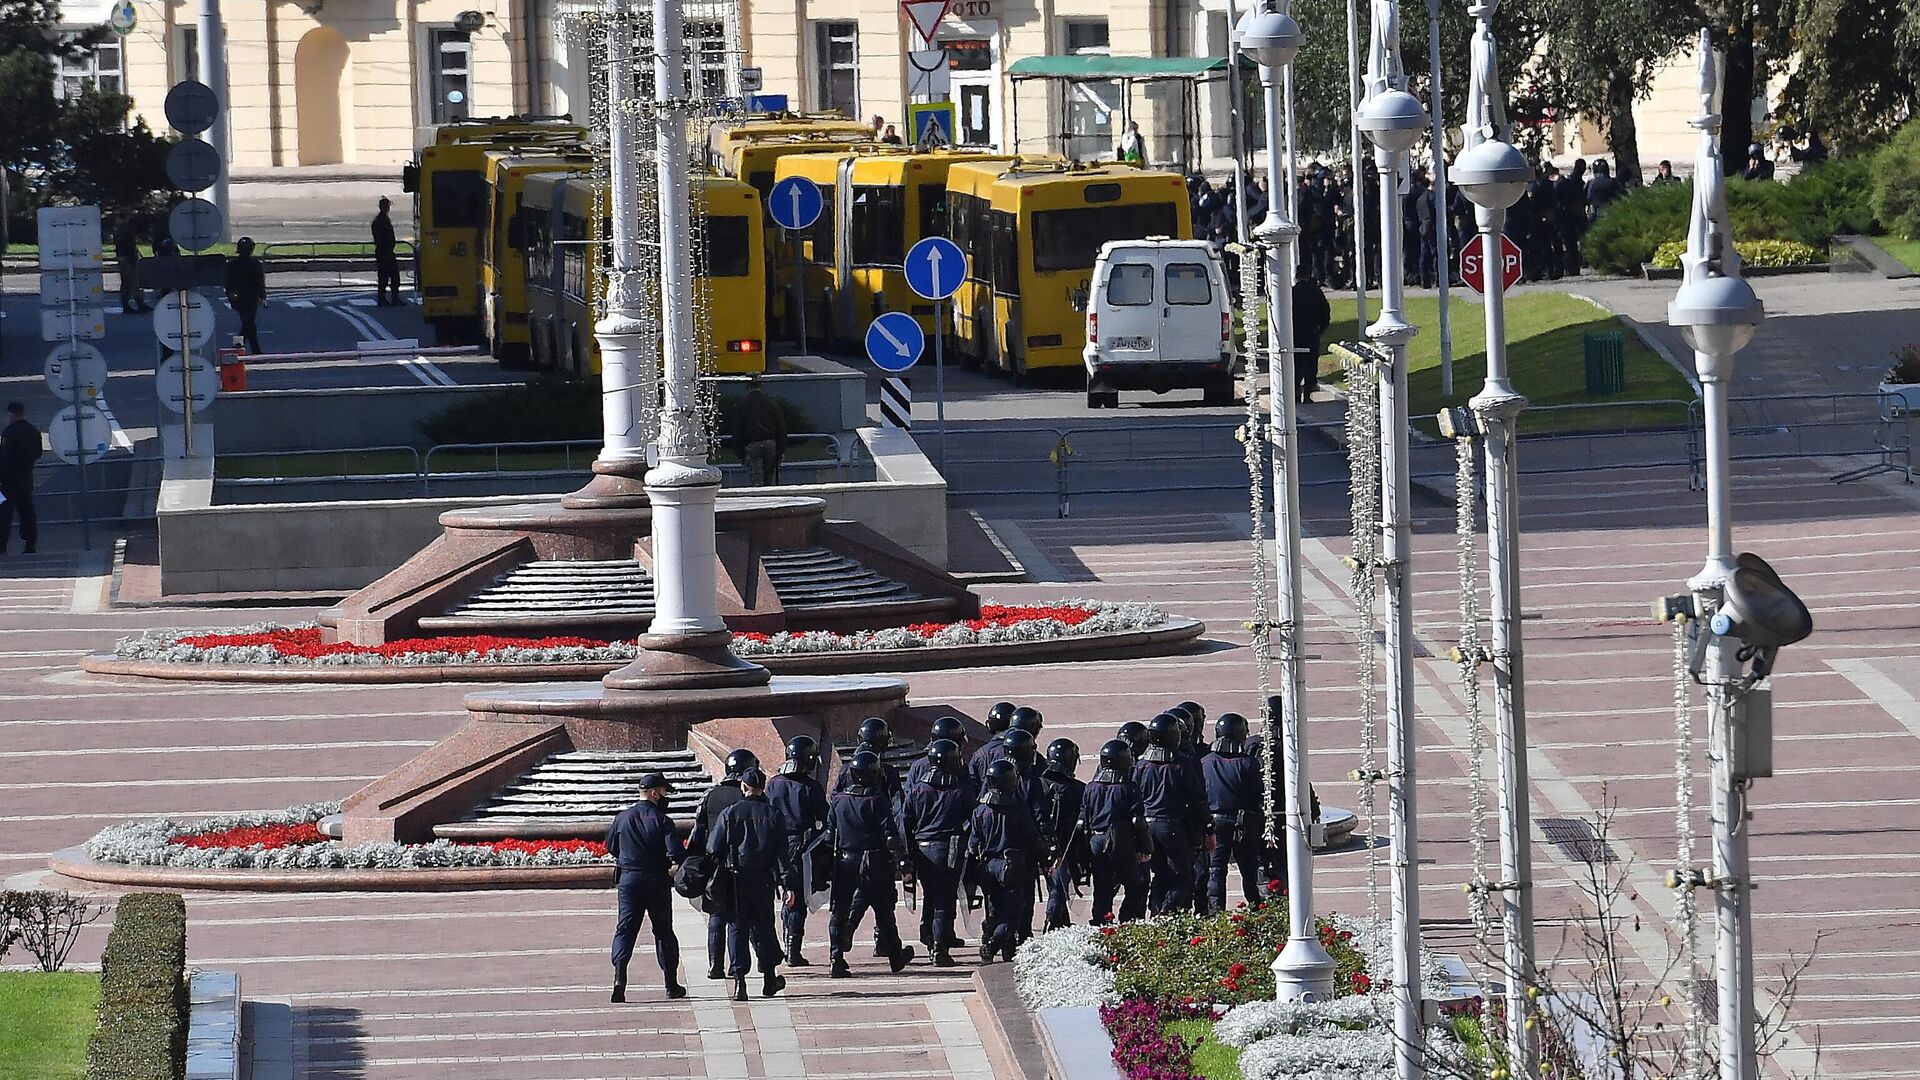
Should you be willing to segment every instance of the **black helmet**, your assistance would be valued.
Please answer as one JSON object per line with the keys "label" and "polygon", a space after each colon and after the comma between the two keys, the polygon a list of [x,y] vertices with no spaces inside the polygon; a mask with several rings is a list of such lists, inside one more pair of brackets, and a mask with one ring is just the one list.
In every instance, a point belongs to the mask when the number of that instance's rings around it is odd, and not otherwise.
{"label": "black helmet", "polygon": [[985,770],[985,786],[990,792],[1009,792],[1013,789],[1017,776],[1017,767],[1011,759],[999,758],[990,763]]}
{"label": "black helmet", "polygon": [[862,750],[853,755],[848,765],[853,785],[864,787],[871,791],[878,791],[881,786],[881,760],[878,754],[867,750]]}
{"label": "black helmet", "polygon": [[859,747],[885,750],[891,743],[891,734],[889,726],[882,717],[870,717],[861,722],[858,732]]}
{"label": "black helmet", "polygon": [[1132,769],[1135,756],[1129,743],[1125,739],[1116,738],[1104,743],[1099,752],[1099,768],[1101,772],[1111,771],[1123,779]]}
{"label": "black helmet", "polygon": [[1196,724],[1203,722],[1206,718],[1206,711],[1199,703],[1189,700],[1180,702],[1175,708],[1188,714],[1191,721]]}
{"label": "black helmet", "polygon": [[1036,758],[1038,748],[1037,743],[1032,734],[1020,728],[1011,728],[1003,735],[1003,743],[1007,757],[1023,765],[1033,764]]}
{"label": "black helmet", "polygon": [[987,715],[987,724],[990,732],[997,734],[1007,729],[1016,710],[1014,703],[1007,701],[1000,701],[993,704],[989,709]]}
{"label": "black helmet", "polygon": [[1051,770],[1070,776],[1076,771],[1080,758],[1080,750],[1076,743],[1066,738],[1058,738],[1049,743],[1046,749],[1046,760]]}
{"label": "black helmet", "polygon": [[810,735],[796,735],[786,744],[786,761],[781,770],[783,774],[798,774],[805,775],[813,773],[819,762],[818,742]]}
{"label": "black helmet", "polygon": [[1009,727],[1023,730],[1036,737],[1041,732],[1043,725],[1042,715],[1038,710],[1028,706],[1021,706],[1014,711]]}
{"label": "black helmet", "polygon": [[926,758],[934,771],[952,774],[958,773],[962,765],[960,749],[957,743],[947,739],[936,739],[928,745]]}
{"label": "black helmet", "polygon": [[965,739],[965,726],[959,718],[952,716],[942,716],[932,722],[929,737],[930,741],[946,740],[954,743],[957,752],[959,746],[963,744]]}
{"label": "black helmet", "polygon": [[1248,738],[1249,728],[1247,719],[1239,713],[1228,712],[1220,715],[1216,720],[1214,733],[1215,739],[1213,747],[1216,751],[1228,753],[1239,753],[1243,751]]}
{"label": "black helmet", "polygon": [[725,779],[739,779],[749,770],[758,768],[760,764],[756,755],[743,747],[730,752],[725,760]]}
{"label": "black helmet", "polygon": [[1148,726],[1138,721],[1129,721],[1120,726],[1116,734],[1117,739],[1126,742],[1133,757],[1138,758],[1148,747]]}
{"label": "black helmet", "polygon": [[1170,713],[1162,713],[1155,717],[1147,726],[1148,741],[1151,747],[1169,750],[1174,750],[1178,748],[1184,736],[1183,726],[1179,718]]}

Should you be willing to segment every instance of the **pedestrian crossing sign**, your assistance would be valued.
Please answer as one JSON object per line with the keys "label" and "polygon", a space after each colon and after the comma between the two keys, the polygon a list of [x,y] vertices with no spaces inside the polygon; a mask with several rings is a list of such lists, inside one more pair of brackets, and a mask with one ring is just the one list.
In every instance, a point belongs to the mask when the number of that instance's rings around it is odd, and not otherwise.
{"label": "pedestrian crossing sign", "polygon": [[922,149],[954,146],[954,108],[951,101],[909,104],[909,121],[914,144]]}

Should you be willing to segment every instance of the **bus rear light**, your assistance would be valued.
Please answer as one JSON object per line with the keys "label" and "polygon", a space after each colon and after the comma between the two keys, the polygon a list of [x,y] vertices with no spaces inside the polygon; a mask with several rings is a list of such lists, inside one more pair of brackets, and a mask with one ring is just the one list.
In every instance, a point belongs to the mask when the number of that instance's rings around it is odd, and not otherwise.
{"label": "bus rear light", "polygon": [[762,342],[757,339],[737,339],[728,341],[726,345],[727,351],[739,353],[756,353],[762,351]]}
{"label": "bus rear light", "polygon": [[1097,347],[1098,343],[1098,333],[1097,329],[1098,319],[1097,313],[1089,313],[1087,320],[1087,329],[1086,334],[1089,344]]}

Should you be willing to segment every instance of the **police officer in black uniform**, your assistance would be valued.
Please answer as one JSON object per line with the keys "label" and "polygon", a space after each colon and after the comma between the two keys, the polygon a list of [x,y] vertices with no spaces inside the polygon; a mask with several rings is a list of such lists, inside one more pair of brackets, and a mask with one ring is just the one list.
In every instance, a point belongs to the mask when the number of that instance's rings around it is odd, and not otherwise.
{"label": "police officer in black uniform", "polygon": [[[725,760],[723,779],[707,791],[696,813],[695,822],[688,840],[688,847],[695,852],[704,852],[714,824],[722,813],[741,799],[740,778],[747,770],[759,768],[758,757],[748,750],[742,748],[731,751]],[[709,907],[707,940],[709,963],[708,977],[717,980],[725,977],[726,925],[722,913]]]}
{"label": "police officer in black uniform", "polygon": [[[1020,800],[1033,813],[1036,835],[1041,839],[1040,855],[1044,856],[1050,839],[1045,823],[1045,815],[1048,798],[1043,780],[1043,770],[1035,738],[1025,727],[1013,726],[1005,734],[1005,760],[1012,762],[1016,770],[1015,787]],[[1012,918],[1016,945],[1030,939],[1036,900],[1033,886],[1021,894],[1019,905]],[[1036,885],[1042,868],[1037,858],[1030,869]]]}
{"label": "police officer in black uniform", "polygon": [[614,971],[611,1002],[624,1003],[628,967],[642,917],[650,920],[657,959],[665,980],[666,995],[670,1000],[686,996],[687,990],[678,982],[679,946],[671,921],[672,872],[687,855],[665,807],[669,788],[665,775],[654,771],[641,778],[642,800],[617,814],[605,838],[606,849],[617,865],[618,915],[610,954]]}
{"label": "police officer in black uniform", "polygon": [[801,952],[807,916],[805,862],[810,857],[809,848],[826,824],[828,807],[825,789],[816,776],[819,762],[818,742],[809,735],[797,735],[788,741],[786,759],[778,774],[768,780],[767,797],[778,813],[785,831],[790,872],[782,887],[800,896],[800,902],[784,906],[782,913],[783,940],[786,964],[791,967],[811,966]]}
{"label": "police officer in black uniform", "polygon": [[1150,745],[1144,758],[1134,766],[1134,781],[1140,793],[1153,842],[1153,856],[1149,865],[1149,908],[1155,915],[1192,907],[1193,849],[1204,842],[1206,826],[1204,783],[1179,760],[1183,734],[1178,717],[1163,712],[1147,725]]}
{"label": "police officer in black uniform", "polygon": [[1025,730],[1037,741],[1043,727],[1043,716],[1039,710],[1030,706],[1019,706],[1014,712],[1009,722],[1009,729]]}
{"label": "police officer in black uniform", "polygon": [[991,964],[996,954],[1010,961],[1017,941],[1017,921],[1024,912],[1030,920],[1035,854],[1040,841],[1032,810],[1019,793],[1017,765],[1004,757],[986,766],[986,786],[970,822],[969,859],[987,894],[987,923],[979,950],[981,964]]}
{"label": "police officer in black uniform", "polygon": [[976,793],[984,790],[985,770],[991,762],[1003,756],[1004,735],[1010,725],[1017,706],[1008,701],[998,701],[990,707],[987,714],[987,724],[990,734],[989,739],[978,748],[968,761],[968,770]]}
{"label": "police officer in black uniform", "polygon": [[[706,838],[706,850],[716,858],[716,874],[725,879],[723,916],[729,952],[728,973],[734,981],[733,1001],[747,1001],[746,978],[750,965],[749,945],[763,975],[762,996],[771,997],[786,985],[777,969],[782,958],[774,927],[777,882],[789,877],[785,831],[778,815],[764,795],[768,777],[756,766],[745,770],[738,779],[740,798],[719,814]],[[787,891],[783,899],[790,905],[799,901],[798,895]]]}
{"label": "police officer in black uniform", "polygon": [[[928,746],[930,751],[933,743],[943,740],[953,743],[957,751],[964,752],[965,728],[962,720],[953,716],[942,716],[934,721],[930,727]],[[908,768],[902,783],[903,792],[909,790],[916,784],[923,782],[935,767],[933,758],[930,752],[917,760]],[[961,772],[965,771],[963,757]]]}
{"label": "police officer in black uniform", "polygon": [[1260,862],[1264,847],[1264,815],[1261,768],[1248,740],[1248,722],[1242,715],[1230,712],[1222,715],[1215,724],[1215,740],[1201,764],[1213,826],[1215,845],[1209,856],[1207,903],[1212,913],[1226,909],[1226,881],[1229,862],[1238,867],[1245,899],[1251,904],[1260,900]]}
{"label": "police officer in black uniform", "polygon": [[920,941],[931,951],[935,967],[952,967],[951,949],[965,944],[954,933],[961,868],[965,855],[967,828],[976,803],[957,743],[938,738],[929,744],[925,760],[929,767],[918,780],[910,782],[900,804],[900,832],[910,849],[913,871],[921,893]]}
{"label": "police officer in black uniform", "polygon": [[1041,778],[1042,810],[1041,832],[1048,845],[1047,900],[1044,929],[1051,930],[1071,925],[1067,903],[1074,883],[1082,876],[1086,863],[1087,839],[1079,828],[1085,783],[1075,777],[1080,757],[1079,748],[1071,739],[1060,738],[1049,743]]}
{"label": "police officer in black uniform", "polygon": [[[1205,734],[1205,710],[1200,704],[1189,700],[1181,702],[1169,710],[1181,721],[1183,741],[1178,757],[1183,767],[1193,776],[1201,777],[1200,762],[1209,749]],[[1192,853],[1193,865],[1190,895],[1194,910],[1205,915],[1209,859],[1211,852],[1211,844],[1196,844]],[[1210,812],[1204,800],[1204,779],[1196,792],[1203,800],[1195,811],[1204,816]]]}
{"label": "police officer in black uniform", "polygon": [[832,796],[828,817],[828,833],[834,854],[833,884],[830,910],[831,978],[852,977],[845,956],[864,913],[871,911],[892,971],[898,972],[913,958],[914,950],[901,944],[895,917],[895,878],[906,852],[889,798],[884,789],[881,758],[870,750],[856,752],[846,771],[853,778],[845,791]]}
{"label": "police officer in black uniform", "polygon": [[1135,763],[1129,743],[1117,738],[1107,742],[1100,749],[1098,770],[1082,794],[1079,828],[1088,839],[1093,887],[1092,921],[1096,924],[1111,923],[1115,917],[1113,905],[1116,889],[1125,888],[1125,898],[1119,917],[1124,921],[1136,920],[1146,913],[1146,892],[1142,878],[1143,866],[1153,851],[1150,830],[1132,775]]}
{"label": "police officer in black uniform", "polygon": [[[895,798],[899,790],[899,777],[884,760],[884,755],[893,742],[890,727],[882,717],[869,717],[862,722],[858,731],[856,753],[871,752],[879,763],[881,790],[889,800]],[[855,781],[850,769],[844,766],[836,778],[833,791],[836,795],[846,792]]]}
{"label": "police officer in black uniform", "polygon": [[1147,725],[1138,721],[1127,721],[1117,729],[1116,738],[1127,743],[1133,759],[1136,763],[1144,754],[1148,746],[1148,734]]}

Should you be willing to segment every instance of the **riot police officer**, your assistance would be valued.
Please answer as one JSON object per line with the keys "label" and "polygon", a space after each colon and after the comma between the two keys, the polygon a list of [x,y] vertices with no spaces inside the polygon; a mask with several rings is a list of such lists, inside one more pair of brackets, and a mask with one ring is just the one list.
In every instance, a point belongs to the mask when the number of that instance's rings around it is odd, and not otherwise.
{"label": "riot police officer", "polygon": [[642,917],[650,920],[657,960],[664,977],[667,998],[684,998],[688,992],[678,980],[679,944],[671,922],[671,873],[687,856],[666,807],[669,786],[664,775],[654,771],[641,778],[642,799],[616,815],[604,843],[617,868],[618,915],[610,954],[614,971],[611,1002],[624,1003],[628,965]]}
{"label": "riot police officer", "polygon": [[987,724],[990,734],[989,739],[978,748],[968,761],[968,770],[976,792],[984,791],[985,770],[991,762],[1003,756],[1004,734],[1009,728],[1016,709],[1013,703],[1006,701],[998,701],[990,707],[987,714]]}
{"label": "riot police officer", "polygon": [[1044,929],[1051,930],[1070,925],[1068,901],[1074,882],[1082,876],[1086,861],[1087,839],[1079,828],[1085,783],[1075,777],[1080,757],[1079,748],[1071,739],[1054,739],[1048,746],[1041,781],[1041,836],[1048,846],[1047,899]]}
{"label": "riot police officer", "polygon": [[914,875],[921,893],[920,941],[928,947],[936,967],[953,966],[950,950],[963,944],[954,933],[961,866],[965,856],[965,838],[975,801],[957,743],[943,738],[930,742],[925,759],[928,769],[907,787],[899,807],[900,831],[909,849]]}
{"label": "riot police officer", "polygon": [[1131,773],[1135,764],[1129,744],[1118,737],[1104,744],[1099,753],[1099,767],[1082,794],[1079,830],[1087,838],[1093,885],[1092,921],[1096,924],[1113,922],[1115,889],[1125,889],[1125,901],[1119,914],[1123,921],[1137,920],[1146,913],[1146,894],[1142,878],[1142,867],[1152,852],[1150,829]]}
{"label": "riot police officer", "polygon": [[1127,743],[1132,758],[1136,762],[1143,756],[1148,746],[1148,732],[1147,725],[1138,721],[1128,721],[1120,726],[1116,733],[1116,738]]}
{"label": "riot police officer", "polygon": [[[813,844],[826,824],[828,807],[825,789],[815,775],[819,764],[818,742],[809,735],[797,735],[787,743],[787,756],[777,775],[769,779],[766,796],[781,818],[788,850],[789,876],[782,887],[800,896],[800,902],[782,907],[782,925],[785,962],[790,967],[811,966],[801,952],[807,914],[806,860],[813,858]],[[824,873],[815,878],[824,882]]]}
{"label": "riot police officer", "polygon": [[[689,849],[698,852],[707,850],[707,840],[714,824],[722,813],[741,799],[740,778],[745,772],[759,767],[757,756],[743,748],[732,750],[725,760],[723,779],[706,792],[698,809],[688,841]],[[709,978],[717,980],[725,977],[724,967],[726,946],[725,921],[720,911],[708,907],[708,936]]]}
{"label": "riot police officer", "polygon": [[906,851],[883,783],[881,758],[869,749],[856,752],[846,771],[852,778],[846,790],[834,796],[829,806],[828,833],[835,858],[830,912],[831,978],[848,978],[852,973],[845,959],[855,931],[867,910],[873,913],[877,935],[895,973],[912,959],[914,950],[901,944],[895,917],[895,877]]}
{"label": "riot police officer", "polygon": [[1176,716],[1163,713],[1148,724],[1150,745],[1144,758],[1134,766],[1134,781],[1139,790],[1153,842],[1153,856],[1149,866],[1149,908],[1155,915],[1192,906],[1193,849],[1204,842],[1206,829],[1205,792],[1197,772],[1190,772],[1181,761],[1179,753],[1184,735]]}
{"label": "riot police officer", "polygon": [[[856,753],[871,752],[879,763],[879,782],[882,793],[890,800],[895,798],[899,789],[899,777],[885,761],[884,755],[892,743],[892,734],[887,721],[879,717],[869,717],[862,722],[858,730]],[[848,790],[854,782],[851,769],[843,767],[836,778],[833,793],[840,794]]]}
{"label": "riot police officer", "polygon": [[[950,715],[937,718],[930,727],[928,742],[929,751],[933,743],[943,740],[953,743],[957,751],[964,751],[965,729],[963,722],[958,718]],[[923,782],[934,769],[933,756],[928,753],[917,760],[909,767],[902,783],[903,791],[910,790],[913,785]]]}
{"label": "riot police officer", "polygon": [[1039,710],[1030,706],[1019,706],[1014,712],[1009,722],[1009,729],[1017,729],[1027,731],[1037,741],[1043,727],[1043,716]]}
{"label": "riot police officer", "polygon": [[[1010,727],[1004,737],[1005,760],[1012,762],[1016,771],[1015,787],[1020,800],[1034,816],[1036,834],[1041,840],[1043,854],[1048,837],[1044,821],[1045,808],[1048,800],[1044,787],[1036,740],[1024,727]],[[1012,916],[1016,946],[1031,937],[1035,896],[1033,888],[1021,893],[1019,906]],[[1030,870],[1037,876],[1040,869],[1037,860]]]}
{"label": "riot police officer", "polygon": [[1011,961],[1017,938],[1017,921],[1024,911],[1030,920],[1033,861],[1039,838],[1031,808],[1019,795],[1017,766],[1009,759],[999,759],[986,766],[986,786],[970,821],[969,860],[987,894],[987,927],[983,933],[979,952],[981,964],[991,964],[996,954]]}
{"label": "riot police officer", "polygon": [[[1191,700],[1181,702],[1167,711],[1181,723],[1181,741],[1175,756],[1190,776],[1201,777],[1201,759],[1209,750],[1204,728],[1205,709]],[[1203,844],[1196,844],[1192,852],[1193,861],[1189,896],[1196,912],[1205,914],[1210,851]],[[1210,813],[1204,799],[1204,786],[1195,789],[1202,801],[1194,810],[1204,817]]]}
{"label": "riot police officer", "polygon": [[[750,964],[749,945],[763,977],[762,995],[770,998],[786,985],[777,970],[782,957],[774,929],[775,883],[788,877],[786,834],[778,815],[765,796],[767,776],[757,766],[745,770],[739,778],[740,799],[720,813],[706,839],[706,850],[716,858],[716,874],[725,879],[723,912],[729,955],[728,973],[734,981],[733,1001],[747,1001],[746,977]],[[800,902],[798,895],[788,891],[783,899],[790,905]]]}
{"label": "riot police officer", "polygon": [[1207,905],[1213,913],[1226,908],[1226,879],[1229,862],[1238,867],[1244,897],[1250,905],[1260,900],[1260,862],[1264,847],[1264,812],[1260,763],[1249,747],[1247,721],[1242,715],[1229,712],[1217,719],[1211,751],[1202,758],[1201,765],[1212,821],[1215,846],[1209,854]]}

